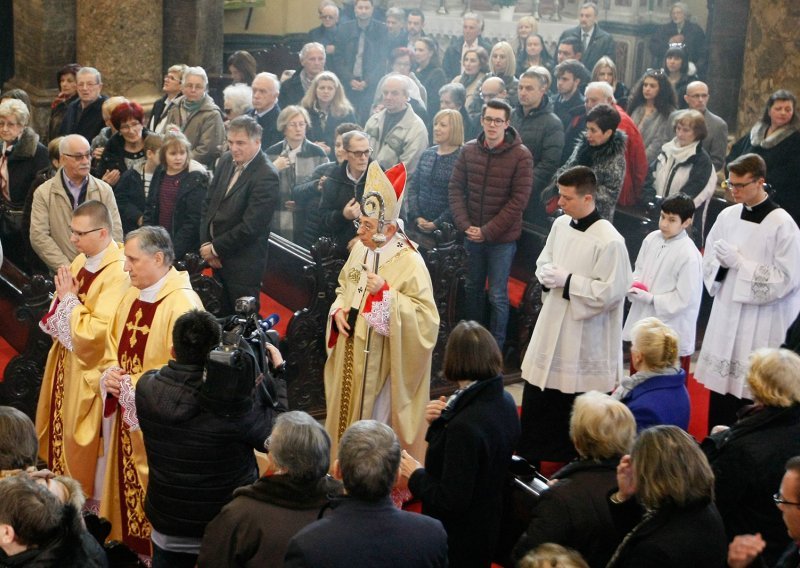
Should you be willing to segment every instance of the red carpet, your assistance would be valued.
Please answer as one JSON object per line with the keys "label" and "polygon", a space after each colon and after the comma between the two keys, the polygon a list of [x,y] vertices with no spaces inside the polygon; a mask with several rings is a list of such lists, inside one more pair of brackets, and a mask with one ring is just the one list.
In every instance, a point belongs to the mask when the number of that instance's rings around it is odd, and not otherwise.
{"label": "red carpet", "polygon": [[5,370],[7,365],[12,358],[18,354],[16,350],[12,347],[0,336],[0,381],[2,381],[4,376]]}
{"label": "red carpet", "polygon": [[272,314],[278,314],[280,318],[279,322],[273,328],[280,334],[281,338],[285,337],[287,327],[293,315],[293,311],[279,303],[261,291],[260,296],[260,314],[262,318],[266,318]]}
{"label": "red carpet", "polygon": [[710,393],[703,385],[697,382],[690,373],[687,383],[691,404],[691,411],[688,431],[696,440],[701,441],[707,437],[708,429],[708,423],[709,403]]}

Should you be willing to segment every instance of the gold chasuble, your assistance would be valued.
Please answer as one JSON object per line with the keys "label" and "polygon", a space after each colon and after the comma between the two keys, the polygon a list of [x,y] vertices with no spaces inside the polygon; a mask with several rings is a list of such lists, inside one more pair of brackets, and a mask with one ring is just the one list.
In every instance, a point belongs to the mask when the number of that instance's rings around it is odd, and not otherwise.
{"label": "gold chasuble", "polygon": [[84,254],[78,255],[71,264],[70,271],[77,280],[79,288],[77,297],[71,294],[66,295],[63,302],[56,299],[40,326],[55,339],[47,359],[36,416],[36,425],[40,458],[46,461],[50,470],[59,475],[67,475],[80,482],[87,497],[93,497],[96,463],[101,451],[100,440],[101,404],[93,390],[86,387],[86,376],[94,373],[103,357],[108,326],[123,296],[129,287],[128,274],[123,270],[124,260],[122,245],[113,242],[106,248],[94,273],[86,269],[87,259]]}
{"label": "gold chasuble", "polygon": [[[141,430],[133,430],[123,418],[123,409],[136,408],[132,395],[139,378],[145,371],[162,367],[171,359],[172,331],[175,320],[190,309],[203,309],[202,303],[191,287],[188,274],[171,268],[161,289],[157,294],[154,302],[145,302],[139,299],[140,290],[132,287],[122,300],[110,329],[106,353],[107,359],[101,368],[120,367],[131,379],[131,389],[122,388],[121,403],[109,395],[105,402],[105,416],[113,416],[100,510],[100,515],[109,519],[113,525],[109,540],[121,540],[138,553],[150,555],[150,538],[151,526],[144,513],[144,501],[147,484],[148,469]],[[100,395],[99,374],[96,383]]]}
{"label": "gold chasuble", "polygon": [[[355,244],[339,276],[339,286],[336,291],[337,297],[330,310],[327,332],[329,354],[324,373],[327,411],[326,428],[332,439],[332,450],[335,457],[340,437],[350,424],[360,419],[373,418],[376,400],[390,395],[389,423],[397,434],[404,449],[420,449],[424,443],[425,426],[424,413],[430,394],[430,377],[432,353],[438,337],[439,316],[434,300],[430,276],[422,257],[403,236],[396,235],[381,248],[378,273],[386,282],[385,287],[374,294],[364,294],[362,274],[367,266],[372,271],[374,254],[359,241]],[[349,338],[339,335],[333,317],[336,310],[349,308],[362,295],[357,323]],[[368,359],[365,355],[369,327],[373,328]]]}

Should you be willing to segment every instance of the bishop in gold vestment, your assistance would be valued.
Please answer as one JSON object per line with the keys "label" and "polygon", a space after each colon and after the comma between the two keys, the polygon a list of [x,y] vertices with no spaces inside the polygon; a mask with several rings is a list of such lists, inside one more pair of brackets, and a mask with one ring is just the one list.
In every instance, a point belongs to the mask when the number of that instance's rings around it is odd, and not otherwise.
{"label": "bishop in gold vestment", "polygon": [[[424,411],[430,395],[430,377],[432,353],[438,337],[439,316],[434,300],[430,276],[422,256],[398,228],[396,221],[400,207],[404,178],[399,179],[396,167],[384,174],[376,163],[368,171],[364,201],[369,201],[369,192],[381,192],[385,206],[383,234],[386,240],[373,238],[378,232],[377,210],[367,203],[360,219],[358,238],[340,275],[336,298],[330,310],[327,338],[329,354],[324,373],[327,411],[326,428],[332,439],[332,447],[335,455],[339,438],[350,424],[360,419],[374,418],[387,422],[395,431],[405,449],[419,448],[425,432]],[[347,313],[359,309],[354,329],[348,329]],[[369,354],[365,353],[370,333]],[[376,252],[380,260],[375,271]],[[394,180],[394,189],[386,176]]]}

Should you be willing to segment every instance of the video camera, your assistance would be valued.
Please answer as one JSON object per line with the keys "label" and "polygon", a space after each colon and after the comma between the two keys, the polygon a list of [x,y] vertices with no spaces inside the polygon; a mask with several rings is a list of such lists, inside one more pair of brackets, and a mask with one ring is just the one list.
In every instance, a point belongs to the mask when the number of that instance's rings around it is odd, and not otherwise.
{"label": "video camera", "polygon": [[277,409],[288,407],[285,381],[279,377],[284,367],[276,368],[271,364],[267,344],[278,347],[280,338],[277,332],[271,328],[280,320],[276,313],[263,320],[258,317],[255,297],[239,297],[235,303],[235,315],[219,319],[222,330],[220,345],[209,353],[206,364],[205,379],[200,393],[202,402],[213,412],[226,416],[242,415],[250,411],[255,400]]}

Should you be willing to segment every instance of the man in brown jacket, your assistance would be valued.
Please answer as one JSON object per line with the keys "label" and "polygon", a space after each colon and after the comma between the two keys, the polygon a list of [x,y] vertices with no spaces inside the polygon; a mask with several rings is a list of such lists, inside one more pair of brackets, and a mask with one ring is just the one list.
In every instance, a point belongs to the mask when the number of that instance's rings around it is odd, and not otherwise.
{"label": "man in brown jacket", "polygon": [[533,158],[515,129],[509,125],[511,107],[504,101],[493,99],[484,105],[481,117],[483,131],[477,138],[465,144],[454,168],[449,185],[449,201],[455,225],[466,234],[465,247],[468,254],[468,271],[466,283],[467,318],[484,322],[484,285],[488,275],[490,312],[489,329],[502,350],[506,334],[509,306],[507,285],[518,239],[521,233],[522,219],[531,191],[533,175]]}

